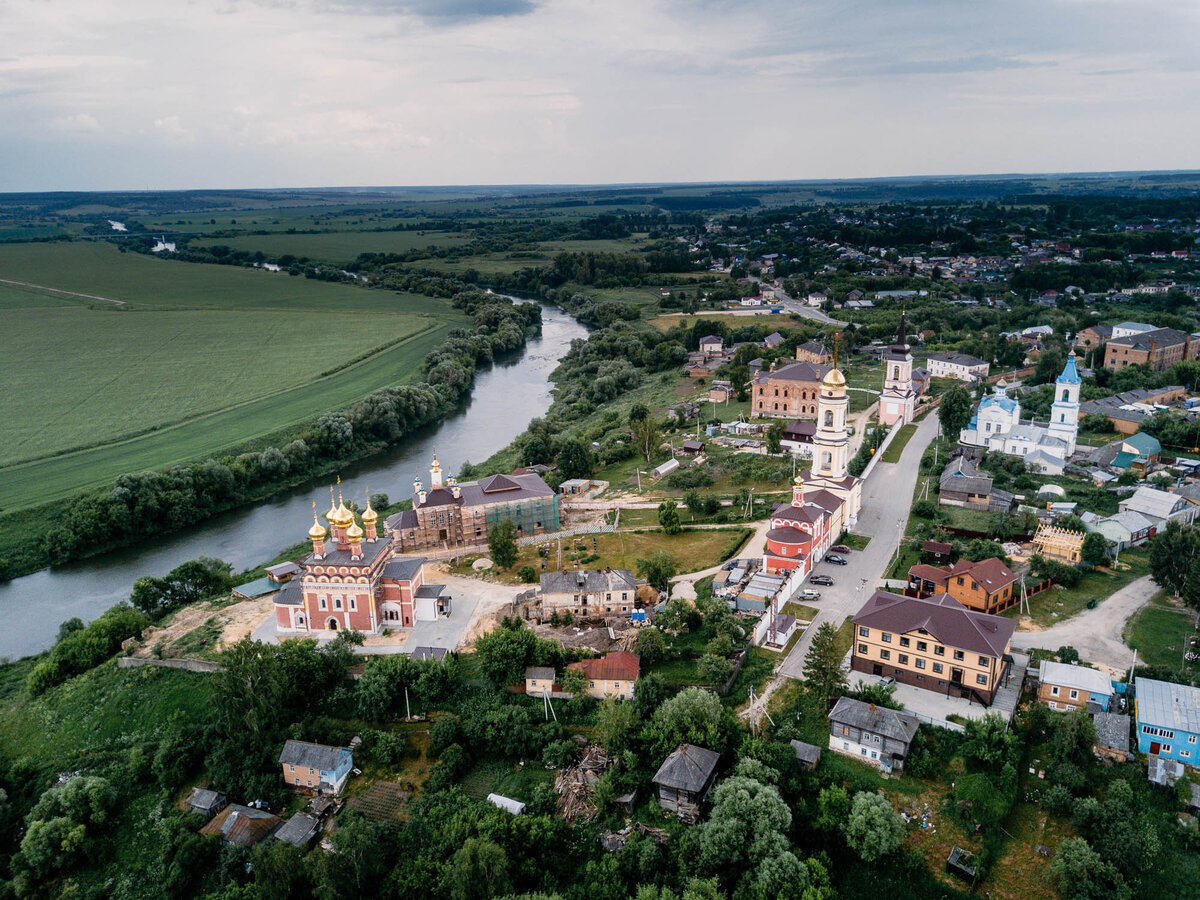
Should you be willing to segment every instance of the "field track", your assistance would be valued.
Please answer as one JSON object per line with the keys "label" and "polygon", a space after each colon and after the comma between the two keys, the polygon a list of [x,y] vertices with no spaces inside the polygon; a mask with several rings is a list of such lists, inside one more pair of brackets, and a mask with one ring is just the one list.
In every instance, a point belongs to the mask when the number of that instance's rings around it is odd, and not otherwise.
{"label": "field track", "polygon": [[33,289],[58,295],[105,302],[120,306],[124,306],[127,301],[94,295],[63,290],[33,283],[4,279],[0,279],[0,284]]}

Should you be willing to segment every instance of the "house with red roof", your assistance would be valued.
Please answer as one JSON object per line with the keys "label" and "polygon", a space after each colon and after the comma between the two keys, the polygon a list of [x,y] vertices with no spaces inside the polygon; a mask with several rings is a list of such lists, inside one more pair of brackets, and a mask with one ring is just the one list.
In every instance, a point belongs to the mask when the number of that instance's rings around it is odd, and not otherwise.
{"label": "house with red roof", "polygon": [[600,658],[582,660],[570,664],[567,668],[580,671],[588,681],[587,691],[590,696],[602,699],[610,696],[620,700],[632,699],[634,694],[634,685],[638,677],[640,666],[640,658],[639,654],[623,651],[613,651]]}

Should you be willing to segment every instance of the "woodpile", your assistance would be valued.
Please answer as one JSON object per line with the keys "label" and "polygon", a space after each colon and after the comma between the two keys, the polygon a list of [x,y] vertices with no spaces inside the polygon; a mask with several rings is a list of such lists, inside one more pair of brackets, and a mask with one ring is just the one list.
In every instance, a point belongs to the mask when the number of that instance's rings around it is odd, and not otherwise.
{"label": "woodpile", "polygon": [[587,746],[576,763],[559,771],[555,779],[554,787],[559,796],[557,804],[558,813],[570,824],[592,821],[597,816],[597,807],[593,793],[594,784],[613,762],[601,747],[593,744]]}

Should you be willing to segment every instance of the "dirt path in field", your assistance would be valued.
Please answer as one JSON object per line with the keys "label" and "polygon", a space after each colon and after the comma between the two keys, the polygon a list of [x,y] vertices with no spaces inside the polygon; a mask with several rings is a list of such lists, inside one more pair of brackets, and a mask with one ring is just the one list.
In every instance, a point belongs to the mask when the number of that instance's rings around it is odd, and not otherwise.
{"label": "dirt path in field", "polygon": [[127,301],[59,289],[27,282],[4,279],[0,279],[0,283],[14,286],[30,288],[58,295],[93,300],[110,303],[119,306],[125,306]]}

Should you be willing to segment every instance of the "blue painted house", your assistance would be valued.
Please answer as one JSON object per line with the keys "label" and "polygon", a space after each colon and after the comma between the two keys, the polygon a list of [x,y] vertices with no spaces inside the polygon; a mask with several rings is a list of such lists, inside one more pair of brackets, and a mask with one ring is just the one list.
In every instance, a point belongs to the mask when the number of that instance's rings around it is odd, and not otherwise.
{"label": "blue painted house", "polygon": [[293,788],[305,791],[333,793],[340,793],[353,767],[353,756],[350,749],[288,739],[279,758],[285,782]]}
{"label": "blue painted house", "polygon": [[1200,765],[1200,688],[1170,683],[1140,677],[1135,680],[1136,695],[1135,708],[1138,751],[1176,760],[1190,766]]}

